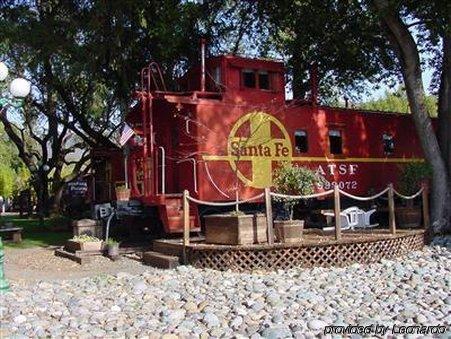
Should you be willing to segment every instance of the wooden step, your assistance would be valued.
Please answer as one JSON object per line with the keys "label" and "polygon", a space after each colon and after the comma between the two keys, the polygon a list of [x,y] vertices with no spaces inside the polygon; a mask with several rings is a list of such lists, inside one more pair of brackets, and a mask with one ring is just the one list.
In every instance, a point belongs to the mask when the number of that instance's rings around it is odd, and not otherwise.
{"label": "wooden step", "polygon": [[[183,251],[183,240],[179,238],[177,239],[157,239],[152,242],[152,249],[153,251],[172,256],[177,256],[182,257]],[[191,236],[189,240],[193,243],[202,242],[206,241],[204,236]]]}
{"label": "wooden step", "polygon": [[152,247],[153,251],[166,255],[171,256],[181,256],[183,252],[183,248],[182,246],[178,244],[174,244],[162,241],[157,240],[153,242],[153,246]]}
{"label": "wooden step", "polygon": [[[60,248],[55,250],[54,254],[57,256],[69,259],[74,261],[82,265],[86,264],[91,262],[92,255],[82,255],[67,251],[62,248]],[[100,252],[97,252],[97,255],[100,255]]]}
{"label": "wooden step", "polygon": [[166,269],[172,269],[180,265],[180,260],[178,256],[167,255],[162,253],[152,251],[148,251],[143,253],[143,260],[144,264],[159,268]]}

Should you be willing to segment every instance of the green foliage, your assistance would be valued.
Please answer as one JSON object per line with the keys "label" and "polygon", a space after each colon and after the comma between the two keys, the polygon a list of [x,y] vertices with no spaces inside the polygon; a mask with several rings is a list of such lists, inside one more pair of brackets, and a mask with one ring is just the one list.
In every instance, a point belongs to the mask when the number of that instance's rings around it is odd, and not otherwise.
{"label": "green foliage", "polygon": [[4,164],[5,163],[0,163],[0,196],[7,197],[11,195],[13,191],[13,185],[15,177],[15,173],[9,166]]}
{"label": "green foliage", "polygon": [[383,80],[390,84],[396,82],[397,78],[393,76],[392,70],[398,69],[388,41],[382,34],[375,33],[380,31],[379,20],[375,13],[369,10],[366,1],[312,1],[304,0],[298,1],[282,0],[277,2],[271,1],[264,1],[258,2],[262,15],[265,19],[270,30],[271,41],[286,59],[292,76],[294,97],[305,97],[310,87],[308,79],[308,73],[311,63],[318,62],[318,77],[320,88],[321,100],[341,97],[345,94],[349,95],[364,92],[368,85],[364,82],[369,80],[375,83],[379,83]]}
{"label": "green foliage", "polygon": [[118,245],[119,243],[118,241],[112,238],[109,238],[106,244],[109,246],[111,246]]}
{"label": "green foliage", "polygon": [[2,126],[0,126],[0,196],[10,196],[16,192],[25,188],[27,185],[29,177],[29,173],[17,154],[17,151],[12,143],[7,138]]}
{"label": "green foliage", "polygon": [[[319,176],[313,171],[308,168],[302,166],[294,165],[290,162],[284,162],[275,172],[273,182],[277,193],[288,195],[308,195],[314,193],[315,185],[316,183],[321,182]],[[290,221],[293,217],[293,211],[294,207],[298,202],[298,200],[280,198],[279,201],[283,202],[284,205],[290,216]]]}
{"label": "green foliage", "polygon": [[[198,59],[199,21],[208,16],[199,3],[176,0],[139,2],[130,0],[88,1],[71,1],[49,0],[42,2],[10,1],[0,2],[0,60],[7,60],[11,75],[24,75],[32,81],[34,87],[23,111],[11,110],[7,114],[14,114],[14,121],[18,138],[13,139],[21,157],[33,176],[32,185],[37,194],[39,214],[49,215],[49,196],[57,196],[65,183],[87,172],[89,164],[86,156],[79,157],[87,148],[95,145],[115,148],[114,136],[118,134],[118,126],[128,110],[131,93],[138,86],[140,69],[154,59],[161,65],[169,89],[175,89],[175,76],[177,72],[183,72]],[[43,173],[37,170],[43,164],[50,165],[50,171]],[[63,161],[72,161],[75,165],[67,166]]]}
{"label": "green foliage", "polygon": [[71,240],[79,242],[98,242],[102,241],[102,240],[96,237],[87,235],[85,234],[81,234],[83,235],[75,236],[74,236]]}
{"label": "green foliage", "polygon": [[[365,102],[359,105],[359,107],[365,109],[370,110],[392,112],[406,113],[410,113],[409,103],[405,92],[401,87],[397,91],[393,92],[386,91],[384,96],[378,99]],[[428,114],[432,117],[437,117],[437,98],[432,95],[427,95],[425,98],[426,110]]]}
{"label": "green foliage", "polygon": [[421,182],[428,179],[432,178],[432,170],[429,164],[425,162],[416,162],[412,163],[408,163],[407,165],[403,166],[400,179],[400,189],[403,194],[410,195],[416,193],[420,187]]}

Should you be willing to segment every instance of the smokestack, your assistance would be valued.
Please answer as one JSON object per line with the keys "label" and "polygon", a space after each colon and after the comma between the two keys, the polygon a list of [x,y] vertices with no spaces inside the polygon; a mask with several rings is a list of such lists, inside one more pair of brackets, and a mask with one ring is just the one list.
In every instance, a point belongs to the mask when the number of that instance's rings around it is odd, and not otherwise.
{"label": "smokestack", "polygon": [[345,108],[349,108],[349,99],[346,95],[344,98],[345,104]]}
{"label": "smokestack", "polygon": [[311,95],[311,99],[310,97],[313,106],[316,106],[318,103],[318,66],[317,62],[313,62],[310,66],[310,77]]}
{"label": "smokestack", "polygon": [[205,92],[206,77],[205,74],[205,62],[206,46],[206,42],[205,38],[201,38],[201,92]]}

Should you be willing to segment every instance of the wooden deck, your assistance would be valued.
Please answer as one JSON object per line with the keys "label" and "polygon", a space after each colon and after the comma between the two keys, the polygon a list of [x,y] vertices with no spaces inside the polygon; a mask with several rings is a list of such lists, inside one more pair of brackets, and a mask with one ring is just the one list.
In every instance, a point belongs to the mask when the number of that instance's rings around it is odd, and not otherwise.
{"label": "wooden deck", "polygon": [[[409,230],[398,229],[395,234],[391,234],[387,229],[348,231],[343,231],[341,240],[336,240],[334,233],[315,229],[306,229],[301,243],[286,243],[242,245],[229,245],[207,244],[203,238],[191,238],[190,243],[186,248],[185,263],[200,268],[241,271],[285,269],[300,267],[325,266],[343,266],[355,263],[369,263],[404,255],[411,251],[421,249],[425,242],[423,229]],[[169,255],[183,256],[183,239],[163,239],[154,241],[153,246],[154,251]]]}

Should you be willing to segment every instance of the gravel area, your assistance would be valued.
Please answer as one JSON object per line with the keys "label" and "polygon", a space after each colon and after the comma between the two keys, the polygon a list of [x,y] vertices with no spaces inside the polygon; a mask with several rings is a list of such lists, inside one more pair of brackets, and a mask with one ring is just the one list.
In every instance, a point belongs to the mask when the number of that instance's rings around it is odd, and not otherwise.
{"label": "gravel area", "polygon": [[138,257],[131,256],[125,257],[118,261],[114,262],[107,258],[102,256],[94,256],[88,264],[81,265],[69,259],[55,256],[54,253],[56,247],[50,247],[46,248],[31,248],[25,249],[5,248],[5,272],[9,280],[20,280],[29,281],[44,280],[67,279],[75,279],[103,274],[113,274],[124,271],[135,274],[138,274],[146,271],[146,267],[141,264]]}
{"label": "gravel area", "polygon": [[[408,335],[409,338],[451,337],[451,237],[435,239],[433,246],[394,261],[385,260],[380,263],[368,265],[355,264],[346,268],[320,268],[246,274],[201,270],[183,266],[173,270],[147,268],[141,273],[122,272],[78,279],[37,281],[11,279],[12,291],[0,297],[0,336],[54,337],[73,336],[89,338],[98,337],[203,338],[214,337],[287,338],[285,337],[312,338],[324,333],[325,326],[334,325],[339,330],[357,331],[355,325],[374,333],[377,325],[381,332],[388,325],[385,333],[380,332],[378,337],[391,337],[393,328],[395,337],[403,337],[395,331],[413,331],[411,325],[438,326],[446,327],[446,334]],[[418,327],[416,331],[441,331],[438,327]],[[328,335],[327,337],[341,337],[341,335]]]}

